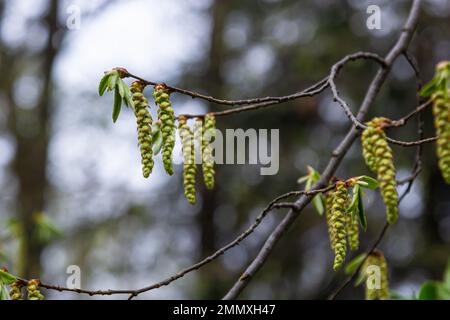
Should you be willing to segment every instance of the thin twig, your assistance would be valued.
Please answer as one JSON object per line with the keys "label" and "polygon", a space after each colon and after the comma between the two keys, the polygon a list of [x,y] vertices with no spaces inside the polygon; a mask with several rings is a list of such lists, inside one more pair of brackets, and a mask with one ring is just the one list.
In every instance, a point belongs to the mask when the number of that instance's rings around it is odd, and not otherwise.
{"label": "thin twig", "polygon": [[[296,209],[296,203],[280,203],[278,202],[293,196],[306,195],[315,195],[321,193],[325,193],[335,187],[335,184],[331,184],[325,188],[319,190],[303,191],[292,191],[279,196],[270,202],[262,212],[256,217],[255,222],[234,240],[218,250],[213,254],[193,265],[179,272],[174,275],[154,284],[138,289],[132,289],[114,290],[110,289],[106,290],[91,290],[71,288],[43,283],[41,282],[39,286],[46,289],[58,291],[72,292],[82,294],[86,294],[91,296],[98,295],[110,295],[125,294],[130,295],[129,300],[141,294],[167,285],[193,271],[199,269],[205,265],[213,261],[230,249],[236,246],[251,234],[259,225],[268,213],[273,209],[280,209],[285,208]],[[24,284],[28,284],[28,280],[19,278]]]}

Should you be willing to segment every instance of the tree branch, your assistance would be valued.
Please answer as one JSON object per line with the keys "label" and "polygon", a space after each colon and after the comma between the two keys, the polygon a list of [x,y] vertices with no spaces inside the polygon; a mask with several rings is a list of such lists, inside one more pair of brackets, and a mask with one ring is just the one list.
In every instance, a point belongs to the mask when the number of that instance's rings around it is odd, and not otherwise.
{"label": "tree branch", "polygon": [[[385,58],[386,66],[380,69],[377,73],[369,87],[357,116],[356,117],[358,121],[362,121],[376,97],[389,72],[392,65],[396,58],[406,50],[411,40],[413,32],[416,26],[418,18],[421,0],[414,0],[407,20],[399,38],[394,46],[389,52]],[[270,235],[256,257],[247,268],[242,275],[225,296],[224,299],[233,299],[237,298],[268,258],[274,247],[294,222],[303,208],[311,201],[312,197],[305,195],[296,200],[299,210],[290,210],[285,217]],[[318,183],[311,189],[314,190],[323,187],[330,179],[336,170],[347,151],[351,146],[358,136],[358,129],[354,124],[343,140],[334,152]]]}

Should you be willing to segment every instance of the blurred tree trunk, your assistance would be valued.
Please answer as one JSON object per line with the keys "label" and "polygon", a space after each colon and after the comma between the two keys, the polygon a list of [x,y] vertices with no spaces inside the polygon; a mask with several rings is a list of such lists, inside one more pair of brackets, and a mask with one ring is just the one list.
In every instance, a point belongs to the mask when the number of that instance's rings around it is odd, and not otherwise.
{"label": "blurred tree trunk", "polygon": [[58,8],[60,3],[56,0],[51,0],[46,14],[42,19],[48,29],[48,38],[44,51],[26,59],[38,59],[41,63],[38,75],[43,85],[37,101],[35,107],[29,110],[21,110],[14,99],[14,83],[22,76],[21,72],[15,72],[26,68],[19,68],[20,58],[11,53],[6,59],[17,65],[8,65],[5,69],[10,70],[7,74],[6,80],[1,85],[6,94],[9,108],[8,113],[8,129],[16,144],[16,152],[12,164],[12,168],[19,185],[17,197],[17,212],[19,219],[21,238],[21,244],[18,269],[14,272],[25,278],[39,277],[41,272],[40,257],[44,246],[35,239],[36,224],[34,218],[34,214],[45,210],[45,194],[48,188],[47,171],[48,148],[50,136],[52,107],[52,72],[58,45],[55,41],[55,36],[58,31]]}
{"label": "blurred tree trunk", "polygon": [[[223,96],[223,87],[224,85],[221,73],[221,67],[225,52],[223,37],[225,22],[229,9],[229,2],[225,0],[215,0],[211,8],[212,24],[209,53],[209,63],[206,70],[206,76],[203,83],[205,91],[210,95],[218,97]],[[217,249],[215,228],[214,223],[214,214],[217,204],[217,187],[210,191],[203,187],[201,188],[203,203],[198,219],[201,235],[201,247],[199,251],[202,258],[208,256]],[[217,284],[218,277],[217,272],[218,268],[215,268],[202,273],[202,289],[201,296],[211,298],[219,298],[222,292]]]}

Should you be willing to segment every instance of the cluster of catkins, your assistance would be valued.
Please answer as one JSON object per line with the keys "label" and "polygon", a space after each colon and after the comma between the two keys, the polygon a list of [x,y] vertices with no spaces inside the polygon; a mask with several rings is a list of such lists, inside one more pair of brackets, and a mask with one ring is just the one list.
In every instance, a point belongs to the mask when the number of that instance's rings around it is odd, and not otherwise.
{"label": "cluster of catkins", "polygon": [[380,251],[376,250],[370,254],[365,261],[361,269],[363,276],[366,280],[366,300],[384,300],[389,299],[390,295],[389,293],[388,276],[388,270],[386,261],[384,255]]}
{"label": "cluster of catkins", "polygon": [[343,181],[338,181],[334,190],[329,192],[326,197],[326,215],[329,234],[331,247],[333,250],[335,256],[333,266],[333,270],[338,270],[342,265],[345,260],[347,248],[347,240],[350,249],[354,251],[358,249],[359,245],[359,230],[358,221],[346,212],[349,202],[349,195],[346,183]]}
{"label": "cluster of catkins", "polygon": [[[162,138],[162,158],[165,170],[169,175],[173,175],[173,165],[172,156],[175,143],[175,133],[176,131],[174,111],[170,101],[170,91],[165,85],[161,84],[155,86],[153,94],[155,102],[158,107],[158,121],[154,124],[148,109],[149,104],[143,93],[146,84],[140,80],[132,82],[131,89],[132,98],[137,125],[139,147],[140,148],[143,176],[147,179],[152,171],[154,166],[153,155],[153,146],[155,143],[155,138],[159,131]],[[184,177],[183,175],[184,192],[187,199],[191,204],[195,204],[196,200],[195,183],[196,170],[195,159],[195,146],[194,141],[198,141],[201,150],[202,158],[202,166],[204,179],[207,189],[212,189],[214,186],[214,160],[212,143],[215,137],[215,118],[213,114],[209,113],[204,118],[197,118],[195,122],[194,132],[188,127],[186,116],[180,116],[178,120],[178,127],[181,140],[184,166]]]}
{"label": "cluster of catkins", "polygon": [[389,123],[388,119],[379,117],[367,122],[367,128],[363,131],[361,140],[362,144],[363,156],[366,163],[370,170],[377,174],[377,181],[378,179],[380,189],[386,208],[387,221],[391,224],[395,223],[398,217],[398,194],[396,188],[396,172],[393,160],[392,150],[388,144],[384,128]]}
{"label": "cluster of catkins", "polygon": [[196,172],[195,157],[195,141],[197,141],[201,151],[201,160],[204,182],[207,189],[212,189],[214,186],[214,176],[215,172],[214,167],[214,157],[213,153],[214,149],[213,144],[215,136],[215,116],[211,113],[207,113],[204,118],[195,118],[194,131],[193,133],[186,122],[186,117],[182,116],[178,117],[179,127],[179,133],[182,144],[182,150],[184,165],[184,175],[183,179],[184,183],[184,192],[187,199],[191,204],[195,204],[196,199],[195,190],[195,176]]}
{"label": "cluster of catkins", "polygon": [[[434,123],[436,130],[437,138],[437,152],[439,168],[446,183],[450,184],[450,91],[445,87],[440,90],[435,91],[432,96],[433,106]],[[450,62],[446,61],[437,65],[437,74],[449,66]]]}
{"label": "cluster of catkins", "polygon": [[[39,290],[39,286],[40,282],[36,279],[33,279],[28,281],[27,286],[27,300],[44,300],[44,296],[43,295]],[[22,289],[23,285],[22,281],[17,281],[11,285],[10,294],[11,300],[23,300],[22,295]]]}

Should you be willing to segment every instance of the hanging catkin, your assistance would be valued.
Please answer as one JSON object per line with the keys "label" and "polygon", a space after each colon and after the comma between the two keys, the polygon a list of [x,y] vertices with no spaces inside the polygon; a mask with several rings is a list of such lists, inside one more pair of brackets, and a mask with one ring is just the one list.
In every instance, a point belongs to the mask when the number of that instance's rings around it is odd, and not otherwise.
{"label": "hanging catkin", "polygon": [[432,95],[433,107],[434,123],[438,139],[437,140],[437,150],[438,164],[442,175],[446,183],[450,184],[450,97],[450,93],[449,91],[446,98],[445,91],[441,90]]}
{"label": "hanging catkin", "polygon": [[183,175],[184,189],[184,193],[186,198],[191,204],[195,204],[196,200],[195,179],[196,174],[195,155],[194,137],[193,133],[187,124],[186,117],[180,116],[178,120],[179,126],[179,133],[182,145],[183,164],[184,170]]}
{"label": "hanging catkin", "polygon": [[160,119],[161,123],[162,139],[163,137],[162,157],[165,170],[169,175],[173,175],[173,167],[172,156],[173,150],[175,143],[175,122],[174,111],[171,104],[170,99],[170,94],[168,89],[163,85],[156,85],[153,94],[155,101],[159,108],[158,111],[158,118]]}
{"label": "hanging catkin", "polygon": [[22,300],[22,294],[21,289],[23,285],[21,281],[16,281],[11,285],[10,294],[11,300]]}
{"label": "hanging catkin", "polygon": [[148,110],[149,104],[143,93],[145,86],[141,81],[134,81],[131,86],[132,98],[135,109],[135,113],[138,135],[138,141],[140,148],[143,177],[148,178],[152,171],[154,165],[152,147],[152,139],[151,135],[152,125],[152,118]]}
{"label": "hanging catkin", "polygon": [[30,300],[44,300],[44,296],[40,293],[39,288],[39,280],[35,279],[33,279],[28,281],[27,288],[28,294],[27,299]]}
{"label": "hanging catkin", "polygon": [[333,192],[331,191],[326,194],[325,199],[325,208],[326,218],[330,243],[331,248],[334,250],[335,244],[335,240],[332,222],[332,212],[333,196]]}
{"label": "hanging catkin", "polygon": [[387,221],[391,224],[395,223],[398,217],[398,194],[396,188],[396,173],[393,161],[393,156],[391,148],[389,147],[383,127],[390,120],[383,118],[375,118],[367,123],[367,127],[362,134],[362,145],[364,158],[369,168],[377,174],[377,178],[386,208]]}
{"label": "hanging catkin", "polygon": [[214,141],[215,137],[216,124],[214,115],[210,113],[205,115],[203,130],[202,139],[202,164],[203,176],[206,188],[210,190],[214,188],[214,177],[215,173],[214,166],[213,146],[212,142]]}
{"label": "hanging catkin", "polygon": [[384,300],[389,299],[390,295],[389,291],[388,276],[388,270],[386,261],[384,255],[380,251],[376,250],[370,254],[365,261],[363,267],[362,265],[361,271],[366,279],[366,300],[377,300],[375,299]]}
{"label": "hanging catkin", "polygon": [[338,270],[342,265],[345,259],[347,247],[346,238],[346,214],[345,212],[348,201],[348,191],[345,182],[339,180],[336,184],[336,188],[332,195],[333,199],[331,209],[331,220],[332,230],[334,241],[334,251],[335,257],[333,267],[334,270]]}

